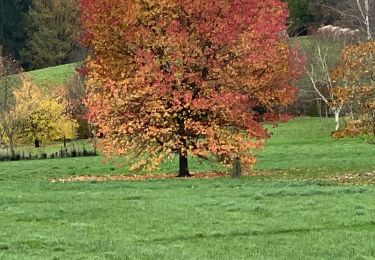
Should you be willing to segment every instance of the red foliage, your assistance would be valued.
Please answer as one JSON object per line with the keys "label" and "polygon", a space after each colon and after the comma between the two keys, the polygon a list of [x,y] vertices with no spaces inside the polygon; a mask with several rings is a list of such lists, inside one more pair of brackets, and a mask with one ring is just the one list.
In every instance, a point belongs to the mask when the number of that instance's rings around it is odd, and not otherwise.
{"label": "red foliage", "polygon": [[85,30],[83,44],[93,52],[87,62],[88,74],[88,101],[90,121],[99,126],[106,137],[102,147],[107,154],[134,156],[135,168],[147,165],[150,169],[175,153],[183,157],[189,155],[214,159],[230,164],[235,157],[240,157],[245,167],[256,163],[251,150],[262,146],[268,134],[259,121],[259,114],[252,108],[262,106],[271,111],[273,107],[287,105],[294,100],[296,89],[289,84],[296,75],[292,51],[288,46],[285,34],[285,24],[288,13],[285,4],[280,0],[115,0],[81,0],[82,20]]}

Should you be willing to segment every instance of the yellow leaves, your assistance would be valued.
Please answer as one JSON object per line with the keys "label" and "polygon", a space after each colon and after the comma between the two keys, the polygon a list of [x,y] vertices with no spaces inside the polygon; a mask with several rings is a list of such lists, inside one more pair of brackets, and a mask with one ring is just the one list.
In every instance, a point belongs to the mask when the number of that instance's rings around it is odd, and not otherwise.
{"label": "yellow leaves", "polygon": [[20,143],[31,142],[36,139],[43,141],[59,139],[64,137],[71,138],[75,137],[75,129],[78,125],[65,115],[65,104],[58,102],[58,98],[47,96],[41,89],[34,85],[30,79],[25,74],[21,74],[20,77],[21,81],[21,85],[13,91],[14,100],[7,111],[2,111],[0,116],[2,128],[5,129],[9,138]]}
{"label": "yellow leaves", "polygon": [[8,132],[14,135],[21,131],[23,125],[25,121],[31,114],[37,105],[36,99],[40,97],[40,91],[36,91],[37,89],[25,75],[21,73],[20,78],[22,82],[21,87],[17,88],[13,91],[14,101],[8,108],[6,111],[2,111],[1,116],[3,128],[6,128]]}
{"label": "yellow leaves", "polygon": [[37,108],[34,112],[30,119],[32,126],[31,131],[29,134],[40,140],[55,140],[60,139],[64,137],[71,139],[75,138],[75,130],[77,126],[76,122],[65,115],[65,106],[53,99],[47,98],[41,100]]}
{"label": "yellow leaves", "polygon": [[23,83],[22,87],[16,90],[14,94],[16,101],[12,114],[22,116],[23,131],[16,136],[21,142],[29,142],[37,139],[42,141],[46,141],[60,139],[64,137],[71,138],[75,138],[75,130],[77,126],[77,123],[69,118],[65,114],[65,105],[57,101],[58,99],[51,97],[43,92],[41,89],[32,84],[30,80],[24,75],[20,75]]}
{"label": "yellow leaves", "polygon": [[352,46],[349,46],[343,49],[342,54],[342,62],[338,68],[334,71],[332,75],[335,80],[344,80],[345,77],[349,80],[357,80],[364,74],[369,73],[373,73],[375,62],[374,56],[375,54],[375,42],[373,41],[368,42]]}
{"label": "yellow leaves", "polygon": [[138,169],[141,168],[147,164],[147,161],[143,159],[137,162],[132,164],[130,168],[130,171],[133,171]]}

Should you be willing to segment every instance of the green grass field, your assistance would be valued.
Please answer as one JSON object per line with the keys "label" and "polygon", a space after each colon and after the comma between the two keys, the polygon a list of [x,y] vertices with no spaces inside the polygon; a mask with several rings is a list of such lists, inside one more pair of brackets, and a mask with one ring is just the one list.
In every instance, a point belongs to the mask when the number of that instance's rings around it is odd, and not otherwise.
{"label": "green grass field", "polygon": [[[357,139],[333,140],[328,136],[334,126],[333,119],[299,118],[275,128],[269,127],[274,134],[264,150],[258,153],[259,163],[252,172],[258,175],[236,179],[227,178],[209,179],[179,179],[121,182],[50,183],[47,179],[78,175],[109,175],[127,172],[110,164],[102,164],[102,157],[96,157],[0,163],[0,259],[375,259],[375,186],[371,185],[375,177],[361,179],[361,174],[375,172],[375,146],[368,145]],[[191,160],[191,171],[212,171],[221,167]],[[354,173],[358,177],[348,183],[335,181],[331,178]],[[177,173],[177,162],[164,164],[160,172]]]}
{"label": "green grass field", "polygon": [[68,79],[74,76],[75,72],[75,69],[77,65],[76,63],[71,63],[73,64],[59,65],[61,66],[51,67],[47,68],[38,70],[31,71],[27,73],[37,85],[43,87],[56,86],[63,85],[66,81]]}
{"label": "green grass field", "polygon": [[265,170],[270,169],[287,169],[320,170],[343,171],[353,171],[375,170],[375,146],[365,143],[361,140],[356,138],[351,139],[349,138],[338,140],[331,138],[330,134],[334,129],[335,124],[332,118],[325,119],[315,118],[297,118],[285,124],[281,124],[276,128],[270,128],[270,131],[274,133],[271,139],[264,150],[259,155],[259,163],[256,168]]}

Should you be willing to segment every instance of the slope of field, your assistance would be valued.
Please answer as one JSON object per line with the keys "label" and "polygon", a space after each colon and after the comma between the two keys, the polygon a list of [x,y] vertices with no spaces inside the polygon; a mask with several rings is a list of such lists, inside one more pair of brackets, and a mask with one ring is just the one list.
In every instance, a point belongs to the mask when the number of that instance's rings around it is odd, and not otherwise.
{"label": "slope of field", "polygon": [[33,80],[37,85],[42,87],[55,86],[61,85],[65,83],[67,79],[74,76],[75,72],[75,70],[78,64],[76,63],[71,63],[73,64],[59,65],[61,66],[51,67],[47,68],[38,70],[31,71],[27,73]]}

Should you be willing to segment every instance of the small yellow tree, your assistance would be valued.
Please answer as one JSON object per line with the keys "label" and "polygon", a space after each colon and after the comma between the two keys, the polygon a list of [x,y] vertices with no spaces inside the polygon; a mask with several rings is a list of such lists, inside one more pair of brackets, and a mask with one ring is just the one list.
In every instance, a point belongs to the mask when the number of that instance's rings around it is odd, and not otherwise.
{"label": "small yellow tree", "polygon": [[24,131],[21,136],[20,136],[23,142],[31,142],[35,140],[44,142],[56,140],[64,138],[75,138],[77,125],[76,122],[68,117],[65,112],[67,107],[63,104],[65,103],[58,102],[58,100],[52,97],[44,95],[40,98],[38,103],[34,111],[28,118],[26,122]]}
{"label": "small yellow tree", "polygon": [[69,118],[66,113],[66,104],[57,97],[45,94],[41,89],[34,85],[26,75],[21,73],[20,76],[21,82],[20,86],[12,88],[8,98],[13,102],[8,102],[7,109],[2,109],[0,115],[0,131],[4,136],[1,141],[8,146],[11,155],[15,155],[15,146],[18,142],[20,144],[29,143],[36,140],[44,142],[65,138],[74,138],[77,125],[75,121]]}

